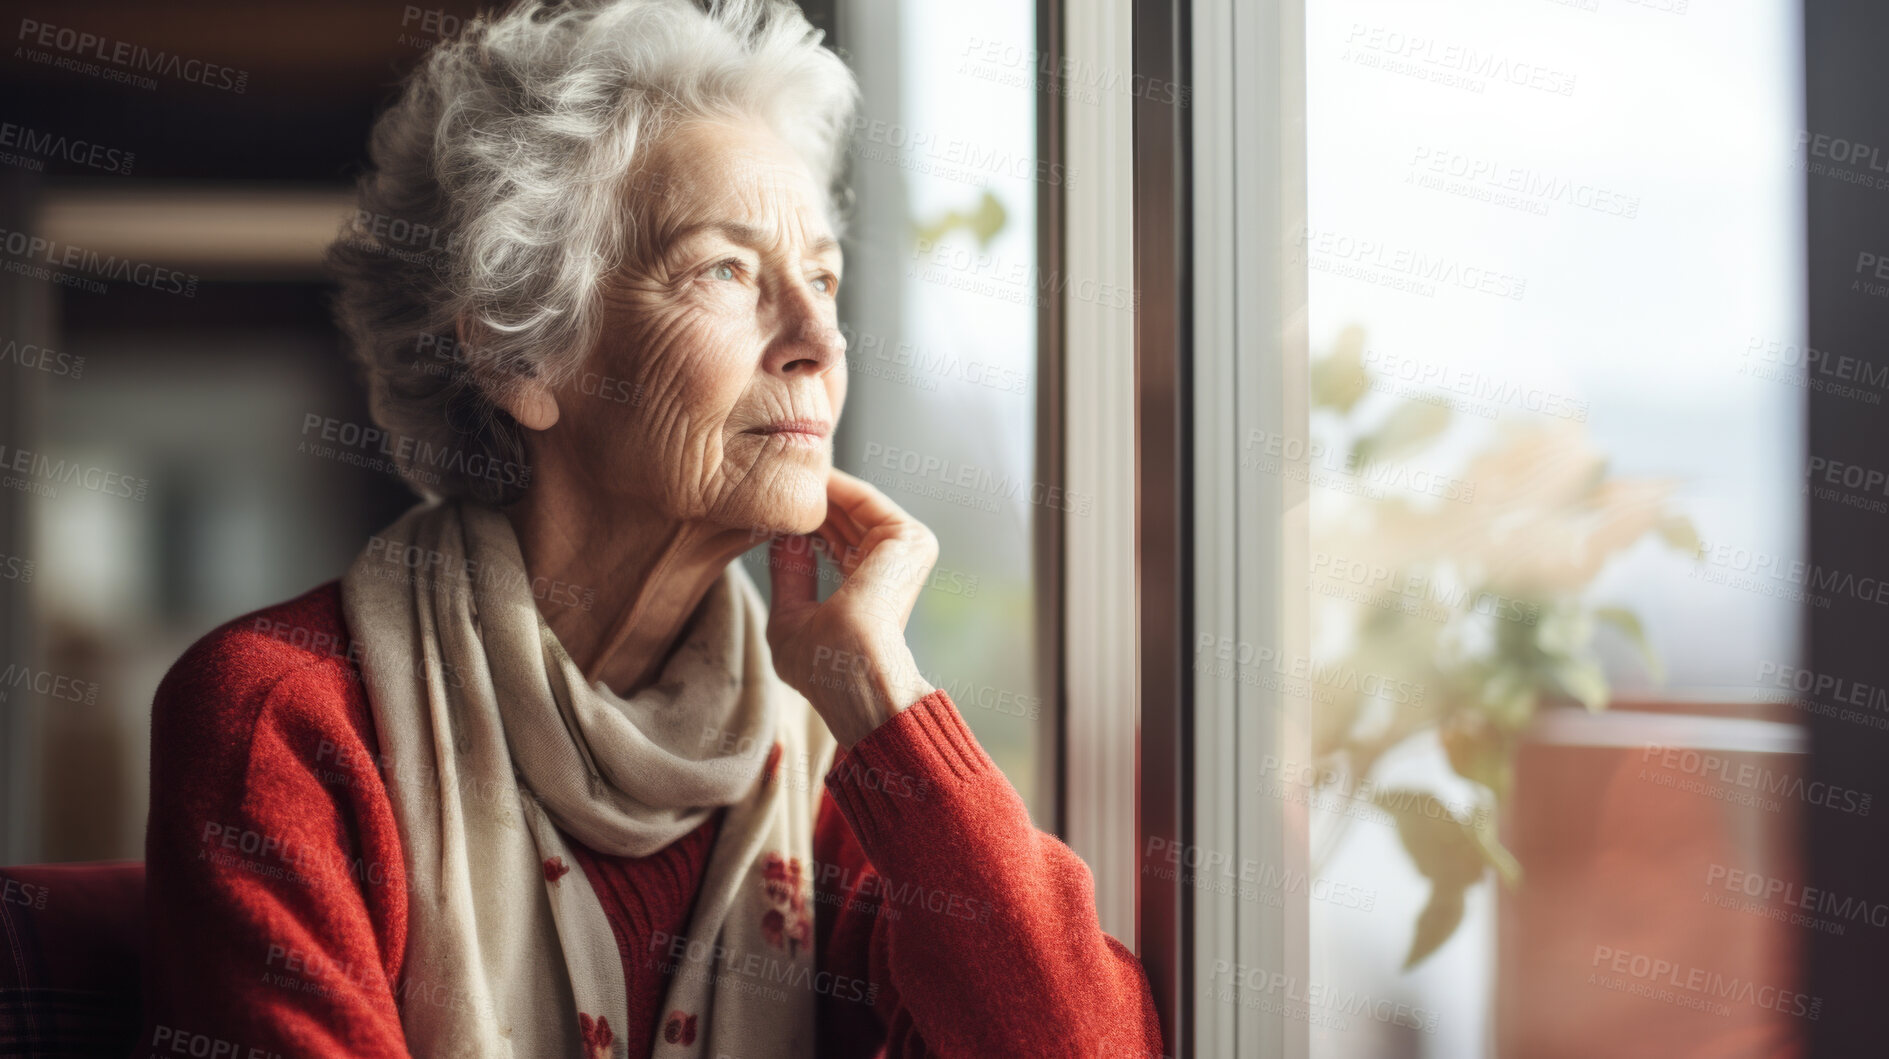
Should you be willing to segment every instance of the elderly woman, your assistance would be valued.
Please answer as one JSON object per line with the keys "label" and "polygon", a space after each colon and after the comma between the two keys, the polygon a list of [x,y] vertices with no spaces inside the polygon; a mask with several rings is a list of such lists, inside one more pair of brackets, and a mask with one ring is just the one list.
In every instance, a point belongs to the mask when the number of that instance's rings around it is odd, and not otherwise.
{"label": "elderly woman", "polygon": [[[830,195],[856,93],[848,72],[791,4],[728,0],[706,13],[687,0],[521,6],[435,48],[375,129],[356,219],[333,247],[341,319],[365,368],[375,414],[405,475],[429,498],[367,543],[342,579],[213,631],[174,666],[154,709],[146,1042],[152,1055],[547,1056],[1143,1056],[1162,1048],[1147,985],[1135,958],[1099,929],[1087,867],[1041,831],[944,694],[919,677],[903,629],[938,550],[934,536],[876,489],[831,467],[830,440],[847,388],[834,302],[843,271]],[[733,559],[762,542],[770,547],[770,603]],[[821,601],[814,542],[838,564],[844,580]]]}

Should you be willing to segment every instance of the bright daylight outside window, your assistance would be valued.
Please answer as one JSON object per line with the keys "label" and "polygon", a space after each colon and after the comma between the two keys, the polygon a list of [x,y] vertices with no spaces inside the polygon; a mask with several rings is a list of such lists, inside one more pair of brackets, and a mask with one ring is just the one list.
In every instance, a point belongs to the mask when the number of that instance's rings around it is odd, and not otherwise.
{"label": "bright daylight outside window", "polygon": [[1799,12],[1780,0],[1704,4],[1556,2],[1429,5],[1346,0],[1306,5],[1308,226],[1304,247],[1310,285],[1313,648],[1335,678],[1314,693],[1313,761],[1281,766],[1276,793],[1311,800],[1311,984],[1400,1002],[1388,1016],[1310,1006],[1314,1056],[1612,1055],[1609,1041],[1735,1042],[1800,1036],[1808,1002],[1766,1006],[1641,976],[1656,960],[1799,995],[1796,958],[1806,932],[1747,904],[1739,878],[1797,879],[1798,817],[1831,809],[1765,793],[1763,781],[1802,769],[1802,739],[1790,701],[1802,606],[1817,603],[1798,574],[1806,493],[1802,446],[1806,311],[1800,297],[1803,173],[1791,164],[1802,120]]}

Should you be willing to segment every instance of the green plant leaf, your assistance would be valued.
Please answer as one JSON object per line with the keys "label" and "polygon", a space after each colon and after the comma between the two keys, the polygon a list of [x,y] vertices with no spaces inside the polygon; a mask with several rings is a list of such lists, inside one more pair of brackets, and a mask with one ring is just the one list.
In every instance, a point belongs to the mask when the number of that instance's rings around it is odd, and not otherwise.
{"label": "green plant leaf", "polygon": [[1610,690],[1604,674],[1599,665],[1591,659],[1563,659],[1553,669],[1555,679],[1563,691],[1582,703],[1590,711],[1604,710],[1609,702]]}
{"label": "green plant leaf", "polygon": [[1489,789],[1499,798],[1505,794],[1509,786],[1512,758],[1508,743],[1499,728],[1474,714],[1465,714],[1443,724],[1439,732],[1439,739],[1454,770],[1460,775]]}
{"label": "green plant leaf", "polygon": [[1377,792],[1374,802],[1396,819],[1400,840],[1419,872],[1439,885],[1462,888],[1482,878],[1484,860],[1469,824],[1455,816],[1440,800],[1427,792],[1406,788]]}
{"label": "green plant leaf", "polygon": [[1349,413],[1358,400],[1370,389],[1370,375],[1363,366],[1364,332],[1360,327],[1352,326],[1344,329],[1337,338],[1331,351],[1313,363],[1310,370],[1310,394],[1314,406],[1333,409],[1341,414]]}
{"label": "green plant leaf", "polygon": [[1508,656],[1502,656],[1488,671],[1481,683],[1479,700],[1483,712],[1491,721],[1504,730],[1517,731],[1526,726],[1533,715],[1539,695],[1536,675]]}
{"label": "green plant leaf", "polygon": [[990,190],[985,190],[977,207],[965,220],[965,226],[977,239],[981,250],[987,247],[1003,229],[1007,221],[1007,213],[999,199]]}
{"label": "green plant leaf", "polygon": [[1662,520],[1657,527],[1658,534],[1667,544],[1690,555],[1698,556],[1703,546],[1700,536],[1690,520],[1684,516],[1674,515]]}
{"label": "green plant leaf", "polygon": [[1498,817],[1494,811],[1478,813],[1472,823],[1471,831],[1486,862],[1495,869],[1505,885],[1512,887],[1520,884],[1522,877],[1522,869],[1519,862],[1501,842],[1497,833]]}
{"label": "green plant leaf", "polygon": [[1552,602],[1544,608],[1534,629],[1534,641],[1538,650],[1550,659],[1561,661],[1578,657],[1586,650],[1592,639],[1594,628],[1593,616],[1569,600]]}
{"label": "green plant leaf", "polygon": [[980,249],[986,248],[1005,227],[1008,217],[1000,200],[990,190],[985,190],[974,208],[967,213],[953,209],[944,211],[928,221],[912,220],[913,235],[921,247],[937,243],[954,230],[963,229],[977,238]]}
{"label": "green plant leaf", "polygon": [[1373,801],[1395,817],[1401,842],[1417,870],[1432,882],[1431,897],[1420,915],[1404,967],[1407,971],[1436,951],[1450,938],[1462,919],[1464,890],[1482,879],[1488,860],[1474,823],[1457,818],[1441,801],[1429,793],[1407,788],[1380,791]]}
{"label": "green plant leaf", "polygon": [[1662,683],[1664,679],[1663,663],[1653,648],[1637,615],[1631,611],[1621,607],[1600,607],[1593,611],[1595,618],[1614,626],[1632,640],[1646,662],[1650,674],[1656,683]]}
{"label": "green plant leaf", "polygon": [[1464,911],[1464,887],[1437,884],[1432,887],[1430,898],[1419,915],[1411,945],[1402,969],[1407,972],[1434,953],[1452,936],[1462,919]]}

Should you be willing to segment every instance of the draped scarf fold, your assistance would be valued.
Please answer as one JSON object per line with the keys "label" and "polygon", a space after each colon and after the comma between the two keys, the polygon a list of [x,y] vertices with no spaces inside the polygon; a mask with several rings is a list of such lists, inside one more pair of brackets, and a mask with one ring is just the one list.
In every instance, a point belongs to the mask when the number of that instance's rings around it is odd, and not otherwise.
{"label": "draped scarf fold", "polygon": [[[647,1054],[664,1059],[730,1054],[752,1059],[812,1056],[817,970],[813,965],[812,828],[835,742],[807,701],[775,676],[765,636],[767,609],[742,564],[732,561],[700,602],[655,684],[626,698],[585,679],[541,615],[541,594],[564,606],[584,594],[531,579],[509,519],[492,507],[451,500],[416,506],[369,542],[341,582],[344,616],[360,653],[387,786],[401,837],[409,894],[407,954],[395,993],[409,1049],[416,1056],[620,1059]],[[655,937],[633,963],[636,975],[670,974],[662,1021],[651,1042],[623,1039],[627,992],[623,962],[602,905],[563,836],[604,854],[640,858],[695,830],[720,806],[728,808],[703,875],[685,938]]]}

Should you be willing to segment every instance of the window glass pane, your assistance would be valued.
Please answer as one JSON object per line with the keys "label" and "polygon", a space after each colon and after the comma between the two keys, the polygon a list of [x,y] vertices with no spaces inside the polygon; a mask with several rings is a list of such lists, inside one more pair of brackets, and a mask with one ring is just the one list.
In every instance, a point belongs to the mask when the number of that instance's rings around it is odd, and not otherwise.
{"label": "window glass pane", "polygon": [[[1355,1013],[1312,1024],[1318,1056],[1613,1054],[1671,1035],[1675,1050],[1713,1041],[1719,1055],[1804,1032],[1805,1020],[1700,985],[1738,979],[1789,991],[1804,931],[1742,907],[1721,885],[1732,871],[1793,881],[1796,804],[1766,794],[1803,772],[1802,739],[1777,678],[1797,665],[1801,605],[1819,594],[1805,568],[1803,414],[1806,321],[1802,297],[1801,40],[1798,6],[1778,0],[1410,4],[1345,0],[1307,5],[1309,227],[1303,246],[1310,279],[1313,636],[1322,660],[1386,678],[1320,706],[1311,851],[1320,873],[1370,892],[1372,901],[1312,901],[1312,983],[1410,1005],[1416,1016]],[[1681,968],[1677,985],[1638,974],[1659,960]],[[1524,878],[1505,888],[1496,869],[1514,865]]]}

